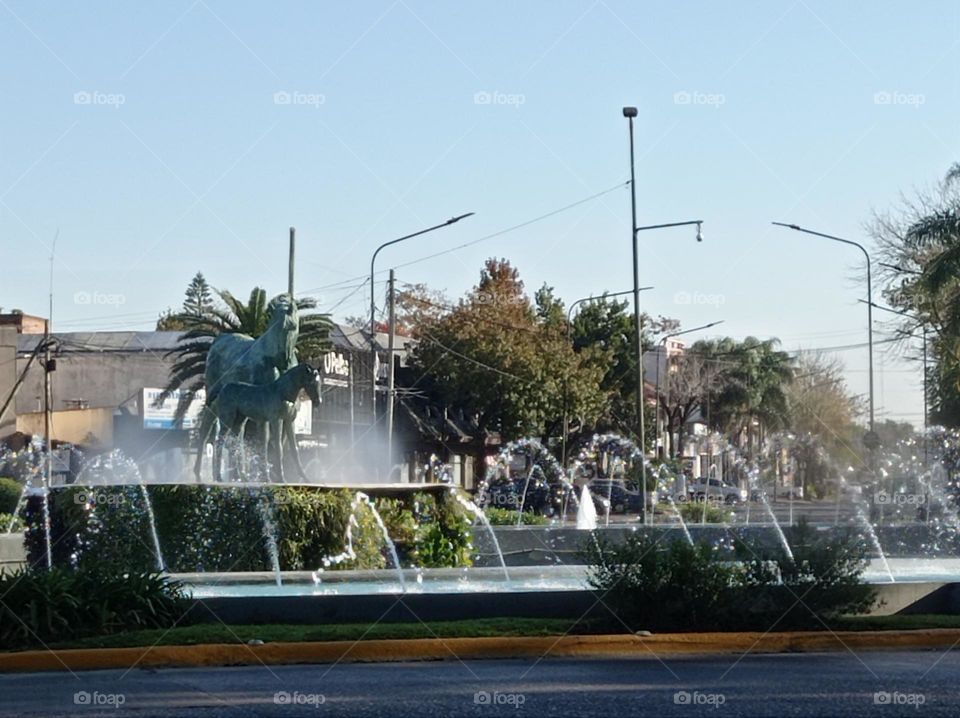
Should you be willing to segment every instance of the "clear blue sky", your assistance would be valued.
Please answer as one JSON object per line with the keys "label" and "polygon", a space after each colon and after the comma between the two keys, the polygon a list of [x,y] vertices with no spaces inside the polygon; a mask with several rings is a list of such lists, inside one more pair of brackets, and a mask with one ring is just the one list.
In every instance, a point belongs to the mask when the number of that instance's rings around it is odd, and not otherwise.
{"label": "clear blue sky", "polygon": [[[683,229],[642,235],[645,309],[680,319],[687,328],[722,318],[727,335],[779,336],[787,349],[856,344],[866,336],[856,251],[768,226],[780,219],[860,240],[872,208],[884,208],[904,190],[931,184],[960,156],[960,4],[953,2],[570,2],[288,2],[243,4],[221,1],[46,3],[0,0],[0,269],[0,306],[45,315],[49,246],[57,230],[55,322],[60,329],[149,328],[160,310],[180,303],[184,286],[199,268],[215,286],[245,293],[257,283],[275,293],[285,289],[286,227],[298,227],[298,290],[309,290],[339,317],[363,312],[368,288],[357,289],[376,244],[469,210],[478,214],[457,226],[385,251],[379,266],[385,269],[514,225],[619,184],[628,177],[625,104],[636,104],[640,223],[704,218],[705,242]],[[531,290],[548,281],[565,300],[630,287],[629,196],[625,187],[542,222],[449,255],[398,269],[401,281],[429,283],[457,297],[476,281],[483,259],[494,254],[511,258]],[[881,352],[877,358],[880,415],[920,421],[919,371]],[[841,351],[853,390],[866,391],[866,351]]]}

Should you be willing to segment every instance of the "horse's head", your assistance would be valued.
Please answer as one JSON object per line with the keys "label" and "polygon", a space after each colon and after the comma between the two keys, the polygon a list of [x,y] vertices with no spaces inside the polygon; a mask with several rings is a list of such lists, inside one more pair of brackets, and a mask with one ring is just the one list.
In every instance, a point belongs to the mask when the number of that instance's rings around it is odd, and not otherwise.
{"label": "horse's head", "polygon": [[272,362],[282,371],[294,364],[296,360],[295,349],[299,334],[299,318],[296,303],[289,294],[282,294],[271,300],[268,309],[270,319],[265,342]]}
{"label": "horse's head", "polygon": [[318,371],[305,362],[298,365],[297,369],[299,384],[304,389],[314,405],[318,405],[321,401],[320,396],[320,375]]}
{"label": "horse's head", "polygon": [[298,332],[299,328],[299,320],[296,302],[291,297],[289,294],[281,294],[271,300],[268,309],[270,317],[270,329],[276,328],[281,331],[285,332]]}

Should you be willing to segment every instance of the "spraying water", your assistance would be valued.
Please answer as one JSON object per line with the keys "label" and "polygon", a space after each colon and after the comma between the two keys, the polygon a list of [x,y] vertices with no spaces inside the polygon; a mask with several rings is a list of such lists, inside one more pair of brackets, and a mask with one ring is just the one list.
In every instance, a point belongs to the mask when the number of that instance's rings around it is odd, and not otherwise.
{"label": "spraying water", "polygon": [[[503,554],[496,535],[488,519],[483,511],[473,502],[463,496],[455,489],[451,489],[451,493],[458,502],[473,514],[481,522],[491,539],[496,552],[506,580],[510,578]],[[418,579],[422,581],[422,576],[418,575]]]}
{"label": "spraying water", "polygon": [[576,520],[576,528],[579,530],[595,530],[597,527],[597,512],[588,488],[584,486],[581,493]]}

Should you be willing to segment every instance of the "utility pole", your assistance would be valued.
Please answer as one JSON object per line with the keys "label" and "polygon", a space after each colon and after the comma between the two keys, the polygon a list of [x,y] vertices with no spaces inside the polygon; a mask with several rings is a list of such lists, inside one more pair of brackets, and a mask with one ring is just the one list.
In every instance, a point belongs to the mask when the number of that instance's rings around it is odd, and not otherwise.
{"label": "utility pole", "polygon": [[51,357],[51,329],[53,309],[53,276],[55,249],[56,241],[59,233],[59,229],[54,238],[51,250],[48,307],[48,317],[45,322],[44,342],[45,346],[44,373],[44,412],[46,455],[45,478],[45,496],[43,501],[46,548],[46,561],[48,570],[52,568],[52,546],[50,514],[49,509],[52,480],[52,460],[53,456],[51,416],[51,398],[50,373],[56,369],[55,361]]}
{"label": "utility pole", "polygon": [[288,271],[288,292],[292,303],[294,300],[294,276],[295,254],[295,227],[289,227],[289,248]]}
{"label": "utility pole", "polygon": [[393,440],[395,393],[394,359],[396,323],[395,310],[395,276],[394,269],[389,269],[388,318],[388,336],[387,369],[388,384],[387,399],[387,430],[388,442],[387,447],[388,479],[392,471],[393,463]]}

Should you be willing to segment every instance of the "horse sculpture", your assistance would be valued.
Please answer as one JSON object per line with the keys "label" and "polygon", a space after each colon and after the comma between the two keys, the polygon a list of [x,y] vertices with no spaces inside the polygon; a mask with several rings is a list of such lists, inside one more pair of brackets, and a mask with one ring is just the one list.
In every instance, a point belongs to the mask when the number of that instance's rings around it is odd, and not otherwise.
{"label": "horse sculpture", "polygon": [[214,465],[214,476],[219,482],[224,436],[229,432],[242,438],[244,425],[248,419],[261,423],[264,429],[263,436],[264,456],[269,456],[269,444],[274,443],[279,481],[284,482],[282,440],[284,435],[290,438],[290,446],[297,471],[301,479],[307,480],[300,460],[293,424],[296,413],[295,400],[302,389],[315,404],[320,403],[319,389],[320,378],[318,372],[308,364],[302,363],[285,372],[273,382],[259,385],[239,382],[228,383],[221,387],[212,408],[219,419],[220,429],[215,446]]}
{"label": "horse sculpture", "polygon": [[[270,319],[266,332],[256,339],[244,334],[237,333],[223,334],[214,339],[207,353],[205,372],[206,400],[201,416],[198,433],[199,449],[194,468],[195,477],[200,480],[204,449],[208,439],[214,432],[218,417],[213,407],[222,388],[229,383],[267,384],[276,380],[280,374],[297,365],[296,345],[299,332],[299,319],[295,300],[289,295],[283,294],[272,300],[268,308]],[[295,443],[295,438],[291,435],[291,443]]]}

